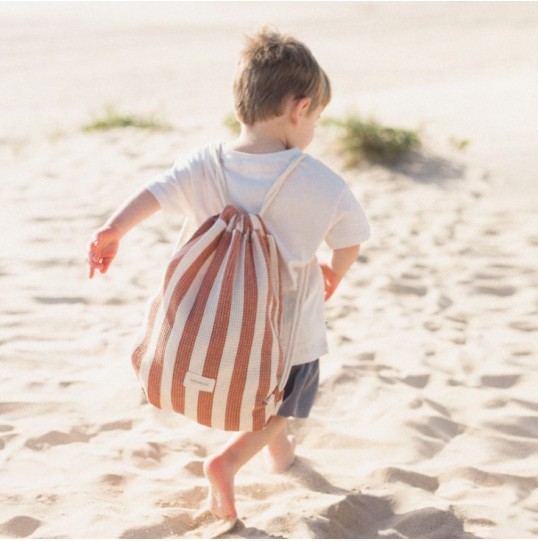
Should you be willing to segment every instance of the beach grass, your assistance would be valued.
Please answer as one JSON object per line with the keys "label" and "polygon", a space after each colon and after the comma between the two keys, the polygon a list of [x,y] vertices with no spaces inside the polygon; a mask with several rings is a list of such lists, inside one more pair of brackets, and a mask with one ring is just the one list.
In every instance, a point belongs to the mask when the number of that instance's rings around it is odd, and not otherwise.
{"label": "beach grass", "polygon": [[453,136],[449,138],[449,142],[451,146],[457,150],[462,151],[466,150],[469,146],[470,145],[470,141],[468,139],[460,138]]}
{"label": "beach grass", "polygon": [[420,134],[416,131],[386,126],[371,118],[366,120],[355,114],[350,114],[343,118],[327,118],[322,124],[338,127],[337,143],[339,152],[343,155],[348,167],[354,167],[364,160],[389,166],[395,165],[409,156],[412,151],[418,149],[421,145]]}
{"label": "beach grass", "polygon": [[116,129],[129,128],[131,127],[141,129],[160,131],[171,130],[170,125],[158,119],[157,115],[143,116],[121,113],[113,106],[108,105],[105,109],[103,113],[99,116],[83,126],[83,131],[88,132],[98,132]]}

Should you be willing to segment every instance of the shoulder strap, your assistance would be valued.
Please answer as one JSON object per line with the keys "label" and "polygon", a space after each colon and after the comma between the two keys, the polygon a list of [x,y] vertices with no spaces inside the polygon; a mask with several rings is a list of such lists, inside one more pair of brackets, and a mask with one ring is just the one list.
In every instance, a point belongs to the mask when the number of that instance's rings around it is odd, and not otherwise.
{"label": "shoulder strap", "polygon": [[224,173],[221,160],[221,144],[215,144],[211,146],[210,150],[216,169],[217,182],[216,183],[217,188],[222,201],[222,207],[226,206],[227,202],[227,187]]}
{"label": "shoulder strap", "polygon": [[297,272],[299,273],[297,283],[297,295],[295,302],[292,323],[291,321],[290,333],[284,353],[284,367],[283,376],[281,381],[280,390],[283,392],[291,370],[296,351],[297,343],[297,336],[301,314],[303,310],[306,293],[307,281],[306,276],[307,268],[303,267]]}
{"label": "shoulder strap", "polygon": [[259,215],[262,216],[270,205],[280,190],[284,183],[291,173],[299,164],[305,157],[303,153],[290,163],[290,164],[277,180],[273,184],[266,195],[261,208]]}
{"label": "shoulder strap", "polygon": [[[266,195],[265,199],[263,200],[260,212],[258,213],[261,217],[270,205],[280,190],[286,180],[291,173],[297,166],[304,159],[305,155],[301,153],[301,155],[291,162],[287,168],[273,184]],[[221,154],[221,145],[217,144],[211,147],[211,152],[216,166],[217,176],[217,186],[224,205],[227,203],[227,187],[226,180],[222,165]]]}

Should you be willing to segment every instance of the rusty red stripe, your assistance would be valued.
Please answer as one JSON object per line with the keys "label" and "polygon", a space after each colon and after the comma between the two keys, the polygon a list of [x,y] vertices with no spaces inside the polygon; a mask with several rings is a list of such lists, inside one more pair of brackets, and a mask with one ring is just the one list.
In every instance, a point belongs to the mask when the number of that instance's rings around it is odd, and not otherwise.
{"label": "rusty red stripe", "polygon": [[253,340],[256,316],[257,300],[258,295],[253,257],[252,245],[247,235],[244,267],[245,285],[241,331],[238,350],[236,357],[234,369],[231,380],[226,409],[226,423],[225,430],[239,430],[241,405],[246,380]]}

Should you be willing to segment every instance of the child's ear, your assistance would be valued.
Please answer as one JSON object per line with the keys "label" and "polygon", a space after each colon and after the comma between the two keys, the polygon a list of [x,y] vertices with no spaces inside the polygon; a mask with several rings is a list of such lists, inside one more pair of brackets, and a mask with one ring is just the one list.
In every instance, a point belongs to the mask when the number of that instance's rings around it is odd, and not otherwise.
{"label": "child's ear", "polygon": [[291,112],[292,116],[292,120],[296,122],[302,117],[308,113],[312,101],[312,97],[305,97],[301,98],[295,99],[292,102],[292,108]]}

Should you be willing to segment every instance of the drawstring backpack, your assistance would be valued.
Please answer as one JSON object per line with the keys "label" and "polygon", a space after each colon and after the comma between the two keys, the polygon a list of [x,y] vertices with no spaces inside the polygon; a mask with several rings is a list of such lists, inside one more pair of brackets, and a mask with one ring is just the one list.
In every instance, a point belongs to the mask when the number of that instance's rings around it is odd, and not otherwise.
{"label": "drawstring backpack", "polygon": [[290,174],[305,156],[296,159],[274,183],[267,194],[258,214],[243,213],[226,203],[227,187],[218,149],[215,145],[211,151],[217,167],[217,184],[224,208],[221,213],[206,220],[183,247],[176,250],[169,263],[160,288],[148,302],[140,339],[132,353],[132,364],[149,402],[155,407],[177,412],[203,425],[230,431],[260,431],[279,408],[292,364],[300,305],[304,292],[304,279],[298,279],[298,296],[294,311],[291,332],[286,345],[282,340],[282,295],[277,244],[264,224],[263,216]]}

